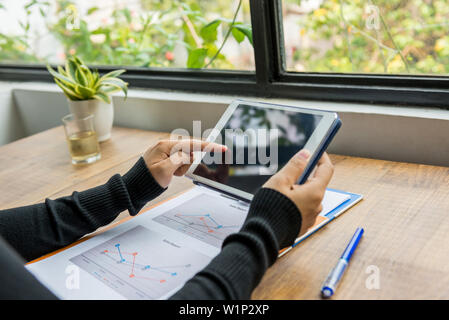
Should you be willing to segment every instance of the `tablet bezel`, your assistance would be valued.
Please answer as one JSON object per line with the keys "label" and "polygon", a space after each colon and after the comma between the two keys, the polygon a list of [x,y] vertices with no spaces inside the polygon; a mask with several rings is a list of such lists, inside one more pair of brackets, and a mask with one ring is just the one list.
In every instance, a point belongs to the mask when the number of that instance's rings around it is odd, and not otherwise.
{"label": "tablet bezel", "polygon": [[[321,121],[308,140],[304,148],[308,150],[315,150],[310,157],[309,164],[304,171],[304,175],[309,170],[309,166],[320,152],[324,142],[331,134],[335,125],[339,120],[337,113],[328,111],[324,111],[291,106],[241,100],[239,99],[232,102],[225,111],[215,127],[206,139],[206,141],[211,142],[215,141],[218,136],[237,108],[242,105],[279,110],[310,114],[322,116]],[[227,185],[193,174],[194,171],[204,156],[206,152],[194,152],[194,157],[195,161],[186,173],[186,176],[197,182],[236,196],[243,199],[252,200],[253,194],[249,193]],[[302,177],[299,178],[300,182]]]}

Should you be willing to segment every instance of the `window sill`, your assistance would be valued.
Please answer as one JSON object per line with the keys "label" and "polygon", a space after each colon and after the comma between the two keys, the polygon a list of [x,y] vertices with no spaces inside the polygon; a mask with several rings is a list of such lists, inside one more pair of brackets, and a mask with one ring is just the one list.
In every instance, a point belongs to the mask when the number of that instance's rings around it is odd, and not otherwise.
{"label": "window sill", "polygon": [[[301,107],[347,113],[371,114],[410,117],[432,119],[449,120],[449,110],[439,108],[423,107],[414,107],[383,105],[376,105],[357,103],[345,103],[339,102],[317,101],[289,99],[252,97],[250,96],[223,95],[175,91],[155,89],[139,88],[134,88],[129,90],[128,97],[133,98],[157,100],[193,102],[217,104],[228,104],[235,99],[245,99],[296,106]],[[44,91],[61,93],[60,89],[54,84],[50,83],[30,82],[16,83],[18,82],[4,82],[10,85],[14,91],[35,91],[42,92]],[[124,95],[115,95],[116,98]]]}
{"label": "window sill", "polygon": [[[202,130],[213,127],[229,103],[237,98],[334,111],[339,113],[343,123],[342,128],[329,148],[329,152],[380,159],[438,165],[449,165],[449,151],[447,134],[449,130],[449,110],[425,107],[403,107],[319,101],[307,101],[288,99],[272,99],[231,95],[221,95],[187,92],[134,88],[129,91],[127,100],[123,100],[123,95],[114,96],[115,121],[116,125],[169,132],[177,128],[192,130],[192,120],[202,120]],[[67,103],[59,88],[55,84],[34,82],[27,83],[13,82],[1,82],[0,87],[10,89],[14,98],[15,105],[21,115],[17,118],[22,122],[26,136],[60,124],[61,117],[68,113]],[[179,112],[180,107],[183,111]]]}

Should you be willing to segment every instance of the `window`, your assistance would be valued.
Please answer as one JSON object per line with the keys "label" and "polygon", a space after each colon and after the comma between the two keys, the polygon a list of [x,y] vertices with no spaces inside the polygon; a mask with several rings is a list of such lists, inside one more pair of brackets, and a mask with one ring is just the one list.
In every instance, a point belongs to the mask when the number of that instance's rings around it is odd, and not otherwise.
{"label": "window", "polygon": [[449,107],[449,2],[445,0],[188,0],[115,0],[105,1],[73,0],[1,0],[0,5],[0,80],[52,80],[45,68],[46,63],[61,64],[68,55],[76,54],[103,73],[122,65],[128,70],[123,77],[133,86],[241,95],[400,105]]}
{"label": "window", "polygon": [[311,0],[305,1],[283,0],[282,6],[285,52],[285,63],[287,71],[302,72],[393,74],[414,74],[439,75],[449,73],[449,4],[447,0],[433,1],[413,0],[409,1],[395,0],[368,0],[364,1],[334,0]]}
{"label": "window", "polygon": [[193,1],[163,0],[134,0],[100,1],[78,0],[2,0],[0,8],[0,58],[2,63],[46,63],[63,64],[67,56],[76,54],[88,64],[99,65],[115,65],[141,67],[184,68],[196,68],[254,70],[251,27],[248,0],[229,1],[225,0]]}

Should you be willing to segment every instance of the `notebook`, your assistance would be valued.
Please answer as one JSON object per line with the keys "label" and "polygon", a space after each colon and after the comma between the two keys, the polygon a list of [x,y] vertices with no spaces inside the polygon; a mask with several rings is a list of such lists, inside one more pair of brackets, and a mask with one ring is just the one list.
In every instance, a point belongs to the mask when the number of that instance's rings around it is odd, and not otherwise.
{"label": "notebook", "polygon": [[292,246],[284,249],[280,252],[279,256],[281,257],[307,238],[314,233],[353,206],[363,199],[362,195],[343,191],[334,189],[327,188],[325,194],[322,204],[324,208],[317,218],[314,225],[303,235],[297,238]]}

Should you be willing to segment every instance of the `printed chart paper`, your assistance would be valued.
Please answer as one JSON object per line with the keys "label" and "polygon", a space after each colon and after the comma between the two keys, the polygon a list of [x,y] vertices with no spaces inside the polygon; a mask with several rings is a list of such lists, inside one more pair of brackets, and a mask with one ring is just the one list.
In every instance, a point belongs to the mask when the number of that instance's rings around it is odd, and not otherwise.
{"label": "printed chart paper", "polygon": [[[222,243],[227,236],[239,230],[245,219],[249,208],[249,204],[200,186],[196,186],[190,190],[129,220],[76,245],[36,262],[27,265],[28,269],[57,296],[64,299],[166,299],[180,289],[184,283],[207,265],[220,251]],[[323,212],[319,215],[324,218],[326,214],[347,200],[348,196],[340,192],[327,190],[323,202]]]}
{"label": "printed chart paper", "polygon": [[78,266],[128,299],[158,299],[177,287],[181,283],[186,281],[193,276],[195,272],[205,267],[209,261],[209,257],[199,252],[167,240],[164,236],[139,225],[136,227],[98,245],[70,259],[71,262]]}

